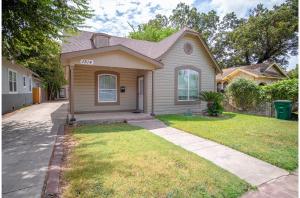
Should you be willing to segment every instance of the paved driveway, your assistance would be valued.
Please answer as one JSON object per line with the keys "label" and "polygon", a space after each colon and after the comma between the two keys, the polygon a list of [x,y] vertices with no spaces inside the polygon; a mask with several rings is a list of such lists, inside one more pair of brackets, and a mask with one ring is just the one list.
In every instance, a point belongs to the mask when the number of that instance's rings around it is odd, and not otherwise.
{"label": "paved driveway", "polygon": [[4,116],[2,120],[2,197],[40,197],[50,158],[53,146],[55,140],[59,125],[65,121],[68,107],[67,102],[53,102],[49,103],[45,103],[28,107],[8,116]]}

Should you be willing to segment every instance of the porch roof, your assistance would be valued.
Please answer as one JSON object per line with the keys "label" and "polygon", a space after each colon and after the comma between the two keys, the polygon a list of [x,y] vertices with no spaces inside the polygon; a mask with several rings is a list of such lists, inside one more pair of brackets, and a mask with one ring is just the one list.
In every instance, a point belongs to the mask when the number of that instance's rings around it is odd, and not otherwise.
{"label": "porch roof", "polygon": [[126,68],[143,69],[152,70],[163,67],[163,63],[156,60],[143,55],[131,49],[121,45],[116,45],[114,46],[104,47],[100,48],[84,50],[80,51],[72,52],[61,54],[61,62],[65,65],[84,65],[83,60],[90,60],[90,63],[88,65],[98,66],[117,67]]}

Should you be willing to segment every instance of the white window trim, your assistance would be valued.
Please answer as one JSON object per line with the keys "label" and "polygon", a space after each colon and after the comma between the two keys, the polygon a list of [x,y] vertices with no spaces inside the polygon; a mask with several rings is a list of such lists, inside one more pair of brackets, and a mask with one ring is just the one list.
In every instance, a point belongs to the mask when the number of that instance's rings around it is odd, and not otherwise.
{"label": "white window trim", "polygon": [[[18,92],[18,83],[17,82],[18,82],[17,78],[18,74],[17,76],[17,71],[9,68],[8,71],[8,88],[9,94],[17,94]],[[9,78],[9,73],[12,72],[16,73],[16,89],[15,91],[10,91],[9,86],[9,81],[10,83]]]}
{"label": "white window trim", "polygon": [[190,75],[190,71],[193,71],[198,73],[198,83],[197,81],[198,89],[198,95],[199,93],[199,79],[200,81],[199,76],[200,76],[198,71],[196,71],[192,69],[180,69],[178,72],[177,77],[178,81],[177,90],[177,94],[178,92],[179,93],[179,89],[180,90],[186,90],[182,88],[180,89],[179,87],[179,75],[180,71],[185,70],[187,70],[188,74],[187,73],[188,77],[187,94],[187,100],[180,100],[179,98],[179,94],[176,95],[178,96],[177,97],[177,101],[182,102],[198,101],[195,99],[191,100],[190,97],[190,91],[191,89],[189,87]]}
{"label": "white window trim", "polygon": [[[117,86],[118,80],[118,76],[114,74],[112,74],[106,73],[108,74],[102,73],[104,74],[99,74],[98,77],[98,102],[101,103],[114,103],[118,102],[118,88],[117,90],[118,86],[117,88],[118,84]],[[100,77],[103,76],[108,76],[107,75],[116,77],[115,78],[115,89],[104,89],[107,90],[116,90],[116,100],[110,101],[101,101],[100,98],[100,89],[101,91],[99,84],[100,86]]]}

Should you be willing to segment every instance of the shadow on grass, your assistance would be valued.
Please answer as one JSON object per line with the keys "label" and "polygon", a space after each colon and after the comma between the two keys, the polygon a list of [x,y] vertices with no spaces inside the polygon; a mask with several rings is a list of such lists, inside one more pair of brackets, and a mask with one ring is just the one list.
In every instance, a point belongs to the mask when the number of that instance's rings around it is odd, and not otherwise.
{"label": "shadow on grass", "polygon": [[157,116],[156,118],[157,118],[162,121],[166,124],[169,125],[173,124],[173,122],[181,121],[187,121],[192,122],[197,121],[212,121],[210,122],[222,121],[232,119],[237,115],[234,113],[226,113],[218,117],[207,116],[201,115],[186,116],[182,114],[174,114]]}

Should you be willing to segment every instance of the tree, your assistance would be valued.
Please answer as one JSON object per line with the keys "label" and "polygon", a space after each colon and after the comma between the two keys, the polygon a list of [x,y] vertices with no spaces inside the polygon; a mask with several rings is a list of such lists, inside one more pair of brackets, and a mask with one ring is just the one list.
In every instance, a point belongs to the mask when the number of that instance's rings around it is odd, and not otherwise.
{"label": "tree", "polygon": [[238,79],[236,80],[230,84],[227,90],[227,94],[233,99],[237,107],[243,110],[248,110],[254,107],[260,102],[260,90],[259,86],[254,83],[253,81],[244,79]]}
{"label": "tree", "polygon": [[62,0],[54,1],[32,0],[2,0],[2,54],[9,59],[13,59],[28,67],[41,76],[44,86],[48,89],[49,99],[53,99],[60,87],[64,82],[63,74],[59,59],[60,51],[60,43],[64,37],[64,31],[72,32],[77,31],[80,26],[84,23],[85,19],[91,16],[91,11],[88,7],[88,0],[70,0],[66,1]]}
{"label": "tree", "polygon": [[133,31],[129,33],[129,37],[134,39],[152,41],[159,41],[169,36],[178,30],[169,26],[168,27],[169,22],[167,17],[163,15],[156,15],[156,17],[145,24],[142,24],[138,25],[138,29],[136,31],[133,27]]}
{"label": "tree", "polygon": [[195,31],[200,31],[199,25],[200,17],[200,16],[196,8],[192,7],[189,6],[184,3],[179,3],[173,11],[172,9],[172,14],[169,18],[173,27],[178,28],[188,27],[189,28],[197,30]]}
{"label": "tree", "polygon": [[298,68],[298,64],[296,64],[296,67],[288,72],[288,76],[293,79],[293,78],[297,78],[298,80],[298,75],[299,69]]}
{"label": "tree", "polygon": [[234,44],[230,36],[230,33],[246,20],[242,18],[240,20],[233,11],[230,13],[226,14],[219,23],[217,27],[217,30],[212,40],[214,41],[211,46],[210,48],[211,48],[212,53],[218,62],[221,67],[224,68],[236,65],[239,65],[243,63],[242,59],[241,59],[239,54],[238,54],[236,49],[234,49]]}
{"label": "tree", "polygon": [[234,44],[234,48],[238,54],[242,57],[244,64],[257,63],[261,63],[267,60],[271,60],[282,64],[283,65],[288,64],[286,59],[290,53],[290,55],[296,55],[298,52],[298,38],[297,34],[298,28],[298,18],[295,14],[294,8],[288,3],[285,3],[280,6],[274,6],[273,10],[269,10],[265,8],[260,4],[252,11],[250,16],[247,21],[243,23],[231,33],[231,39]]}
{"label": "tree", "polygon": [[47,45],[43,45],[43,51],[40,51],[38,56],[34,56],[25,60],[21,62],[22,64],[38,74],[41,78],[42,80],[43,86],[47,91],[49,101],[50,100],[52,100],[56,98],[57,93],[61,87],[62,86],[66,83],[62,67],[60,63],[60,58],[58,55],[60,52],[60,43],[56,42],[53,42],[52,40],[47,43]]}
{"label": "tree", "polygon": [[267,100],[271,101],[271,102],[275,100],[290,100],[294,103],[298,101],[298,79],[288,79],[280,81],[277,82],[263,87]]}
{"label": "tree", "polygon": [[67,30],[72,31],[76,31],[83,23],[86,18],[91,16],[87,1],[87,0],[56,1],[50,1],[34,0],[30,1],[26,0],[2,0],[2,37],[3,55],[9,58],[20,59],[18,58],[25,59],[29,57],[35,56],[38,51],[42,50],[39,44],[52,39],[61,39],[63,36],[63,32]]}

